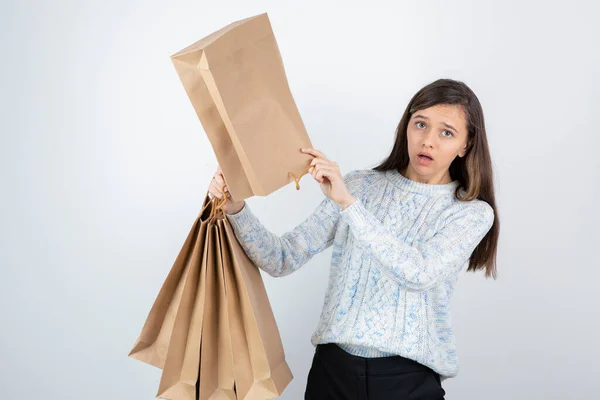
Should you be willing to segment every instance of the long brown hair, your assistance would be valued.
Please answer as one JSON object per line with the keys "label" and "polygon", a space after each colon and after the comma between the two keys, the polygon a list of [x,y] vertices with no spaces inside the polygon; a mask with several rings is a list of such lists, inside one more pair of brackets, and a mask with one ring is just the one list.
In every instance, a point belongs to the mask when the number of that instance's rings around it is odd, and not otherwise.
{"label": "long brown hair", "polygon": [[[497,278],[496,257],[499,233],[499,221],[494,192],[492,164],[486,134],[483,111],[480,103],[474,92],[464,82],[448,79],[439,79],[420,89],[409,102],[396,129],[396,138],[390,155],[380,164],[372,169],[378,171],[396,170],[402,171],[409,166],[409,159],[407,133],[407,127],[413,113],[439,104],[456,105],[462,106],[467,120],[468,137],[467,142],[467,151],[464,157],[456,157],[449,169],[452,180],[458,180],[459,184],[454,195],[458,200],[467,201],[478,199],[485,201],[494,209],[495,217],[493,224],[490,230],[474,250],[470,258],[468,271],[475,271],[485,269],[485,276]],[[464,195],[460,194],[461,190],[465,191]]]}

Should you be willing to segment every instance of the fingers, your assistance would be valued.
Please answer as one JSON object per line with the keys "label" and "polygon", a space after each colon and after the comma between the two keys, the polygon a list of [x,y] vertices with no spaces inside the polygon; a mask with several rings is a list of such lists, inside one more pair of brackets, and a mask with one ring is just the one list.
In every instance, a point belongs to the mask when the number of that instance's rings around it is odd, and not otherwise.
{"label": "fingers", "polygon": [[222,187],[226,186],[226,183],[222,174],[218,174],[217,172],[214,177],[213,182],[219,185],[219,187],[224,188]]}
{"label": "fingers", "polygon": [[304,148],[300,150],[304,153],[310,154],[316,157],[326,158],[324,154],[320,151],[315,149],[309,148]]}
{"label": "fingers", "polygon": [[212,197],[216,197],[220,199],[223,198],[222,187],[213,180],[210,185],[209,188],[209,192]]}
{"label": "fingers", "polygon": [[311,161],[311,166],[322,165],[327,165],[333,167],[338,167],[337,163],[330,160],[321,152],[317,150],[310,148],[301,150],[305,153],[312,154],[315,158]]}
{"label": "fingers", "polygon": [[320,158],[316,158],[311,161],[311,168],[309,168],[308,172],[311,173],[315,170],[317,170],[320,168],[328,168],[332,170],[339,169],[339,165],[335,162],[331,161],[327,159]]}
{"label": "fingers", "polygon": [[218,184],[219,184],[221,188],[226,187],[226,182],[224,176],[219,166],[214,176],[214,181]]}
{"label": "fingers", "polygon": [[220,199],[223,198],[223,191],[228,196],[226,197],[231,197],[228,191],[224,177],[221,169],[219,165],[209,186],[209,194]]}
{"label": "fingers", "polygon": [[210,186],[217,192],[226,192],[227,187],[217,182],[216,178],[215,180],[212,181]]}
{"label": "fingers", "polygon": [[323,183],[325,177],[329,178],[333,178],[337,173],[337,169],[328,165],[318,165],[313,168],[311,168],[310,172],[314,179],[320,183]]}
{"label": "fingers", "polygon": [[215,197],[221,199],[222,199],[224,195],[228,197],[226,198],[231,198],[231,194],[226,189],[223,193],[221,188],[217,185],[215,184],[211,184],[208,191],[211,198]]}
{"label": "fingers", "polygon": [[314,158],[311,162],[311,166],[321,165],[333,167],[338,167],[338,165],[337,163],[327,159],[321,158]]}

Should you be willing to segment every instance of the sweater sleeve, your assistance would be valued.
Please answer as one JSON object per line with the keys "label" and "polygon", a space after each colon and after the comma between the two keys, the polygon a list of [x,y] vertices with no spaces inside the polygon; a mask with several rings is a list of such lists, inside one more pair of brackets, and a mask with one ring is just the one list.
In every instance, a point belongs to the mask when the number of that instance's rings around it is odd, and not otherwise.
{"label": "sweater sleeve", "polygon": [[431,239],[412,245],[407,244],[388,229],[371,213],[365,207],[361,200],[357,199],[353,204],[340,212],[341,218],[347,222],[360,247],[379,262],[399,284],[413,290],[426,290],[441,280],[459,271],[471,255],[473,251],[490,229],[494,220],[494,210],[490,205],[482,201],[461,204],[460,207]]}
{"label": "sweater sleeve", "polygon": [[315,255],[329,247],[333,241],[339,215],[339,206],[327,198],[322,201],[311,215],[294,229],[279,236],[271,232],[263,225],[252,211],[247,203],[239,213],[226,215],[235,233],[237,238],[248,257],[260,268],[272,276],[279,277],[288,275],[295,271],[305,264]]}
{"label": "sweater sleeve", "polygon": [[[240,212],[233,214],[226,214],[227,219],[231,225],[237,238],[248,257],[260,268],[272,276],[279,277],[289,275],[304,265],[314,256],[332,245],[339,220],[340,207],[329,198],[324,198],[311,215],[293,229],[279,236],[268,230],[259,220],[246,203]],[[358,176],[357,171],[353,171],[343,177],[349,189]]]}

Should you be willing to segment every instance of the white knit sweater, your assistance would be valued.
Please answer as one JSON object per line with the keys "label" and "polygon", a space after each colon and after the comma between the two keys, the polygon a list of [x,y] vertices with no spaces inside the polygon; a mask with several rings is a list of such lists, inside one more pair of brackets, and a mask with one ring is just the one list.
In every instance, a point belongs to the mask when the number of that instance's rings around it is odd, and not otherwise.
{"label": "white knit sweater", "polygon": [[343,176],[349,191],[358,200],[342,211],[333,200],[325,198],[308,218],[292,230],[280,236],[274,234],[262,225],[247,204],[239,213],[227,216],[241,245],[251,260],[260,268],[272,276],[284,276],[292,273],[309,261],[314,255],[333,245],[329,282],[319,323],[311,343],[336,343],[351,354],[368,358],[397,355],[412,359],[433,369],[445,379],[456,376],[459,367],[454,334],[451,323],[450,302],[459,273],[465,268],[474,249],[490,229],[494,219],[494,211],[488,203],[480,200],[467,202],[455,200],[454,193],[459,181],[440,185],[426,184],[407,179],[397,171],[354,170]]}

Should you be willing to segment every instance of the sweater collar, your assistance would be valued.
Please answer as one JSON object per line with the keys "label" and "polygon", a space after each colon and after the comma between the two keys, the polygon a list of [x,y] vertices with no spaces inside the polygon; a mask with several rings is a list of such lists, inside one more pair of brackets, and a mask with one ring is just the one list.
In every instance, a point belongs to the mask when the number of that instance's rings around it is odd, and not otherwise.
{"label": "sweater collar", "polygon": [[405,177],[396,169],[395,169],[385,171],[386,177],[399,188],[412,192],[428,195],[434,195],[453,194],[460,183],[458,180],[445,184],[431,184],[423,183],[411,180]]}

